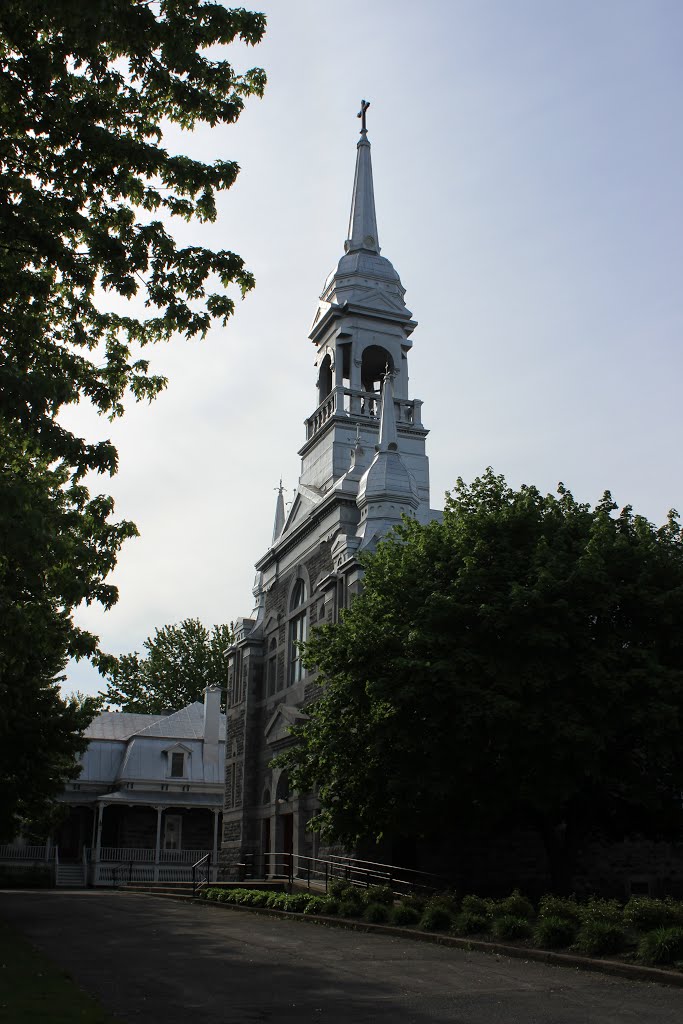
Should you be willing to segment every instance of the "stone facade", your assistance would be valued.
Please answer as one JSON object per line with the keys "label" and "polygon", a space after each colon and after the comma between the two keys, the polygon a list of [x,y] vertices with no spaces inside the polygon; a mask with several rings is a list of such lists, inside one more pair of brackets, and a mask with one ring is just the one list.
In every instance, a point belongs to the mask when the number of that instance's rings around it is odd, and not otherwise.
{"label": "stone facade", "polygon": [[312,794],[291,793],[287,776],[270,766],[275,754],[291,742],[290,730],[320,693],[315,677],[302,667],[298,644],[318,625],[335,621],[360,588],[362,575],[357,553],[371,549],[406,514],[425,522],[437,515],[429,506],[429,473],[420,401],[409,396],[408,359],[415,322],[404,301],[404,289],[392,264],[379,251],[369,144],[364,126],[358,144],[349,232],[343,255],[325,283],[309,337],[316,350],[316,407],[306,421],[299,484],[287,516],[280,489],[272,544],[256,564],[255,607],[249,618],[239,619],[229,665],[225,797],[221,857],[224,868],[250,861],[257,873],[281,871],[286,856],[315,856],[317,839],[305,826],[318,807]]}

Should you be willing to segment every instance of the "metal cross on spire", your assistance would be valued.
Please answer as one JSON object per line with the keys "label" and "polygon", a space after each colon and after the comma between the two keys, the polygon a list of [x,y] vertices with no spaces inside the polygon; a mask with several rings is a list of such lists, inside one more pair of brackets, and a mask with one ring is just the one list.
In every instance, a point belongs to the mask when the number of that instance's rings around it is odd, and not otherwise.
{"label": "metal cross on spire", "polygon": [[370,105],[370,102],[363,99],[361,102],[361,109],[356,116],[361,119],[362,125],[361,130],[361,134],[365,134],[367,132],[366,123],[366,112]]}

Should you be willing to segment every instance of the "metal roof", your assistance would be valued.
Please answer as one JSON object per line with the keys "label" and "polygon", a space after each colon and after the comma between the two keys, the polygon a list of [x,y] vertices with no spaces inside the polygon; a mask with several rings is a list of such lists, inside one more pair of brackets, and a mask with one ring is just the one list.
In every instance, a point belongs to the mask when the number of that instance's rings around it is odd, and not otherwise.
{"label": "metal roof", "polygon": [[[167,715],[149,715],[114,712],[101,712],[85,730],[86,739],[126,740],[135,735],[159,737],[166,739],[203,739],[204,731],[204,704],[198,701],[174,713]],[[219,727],[219,739],[224,740],[226,732],[225,715],[221,713]]]}

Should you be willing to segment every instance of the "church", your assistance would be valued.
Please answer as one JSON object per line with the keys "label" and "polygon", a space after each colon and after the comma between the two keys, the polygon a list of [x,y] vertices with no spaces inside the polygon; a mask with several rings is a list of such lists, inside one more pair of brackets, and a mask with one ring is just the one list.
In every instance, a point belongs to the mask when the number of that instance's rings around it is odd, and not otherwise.
{"label": "church", "polygon": [[430,508],[429,470],[421,401],[410,394],[408,363],[416,323],[404,301],[405,290],[392,263],[380,252],[366,114],[369,104],[363,100],[348,233],[339,262],[326,279],[308,338],[314,347],[313,408],[305,423],[300,474],[293,502],[286,515],[281,486],[277,499],[272,542],[257,562],[252,616],[238,619],[228,670],[226,775],[221,858],[223,867],[247,863],[260,875],[274,872],[278,855],[317,856],[317,837],[307,831],[307,823],[317,809],[314,795],[291,792],[286,772],[270,768],[273,757],[291,741],[290,726],[303,718],[320,687],[302,663],[300,645],[316,625],[335,622],[361,586],[360,553],[371,549],[406,514],[426,523],[441,514]]}

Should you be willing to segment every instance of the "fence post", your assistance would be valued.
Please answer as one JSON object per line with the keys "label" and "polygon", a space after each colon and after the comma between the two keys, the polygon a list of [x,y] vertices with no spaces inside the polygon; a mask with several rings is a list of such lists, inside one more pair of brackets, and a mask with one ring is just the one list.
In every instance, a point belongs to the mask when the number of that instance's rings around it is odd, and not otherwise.
{"label": "fence post", "polygon": [[310,890],[311,874],[311,863],[310,858],[307,863],[307,886]]}
{"label": "fence post", "polygon": [[328,884],[329,866],[327,862],[325,864],[325,891],[327,895],[328,889]]}
{"label": "fence post", "polygon": [[130,860],[129,865],[129,883],[132,882],[133,870],[133,860]]}

